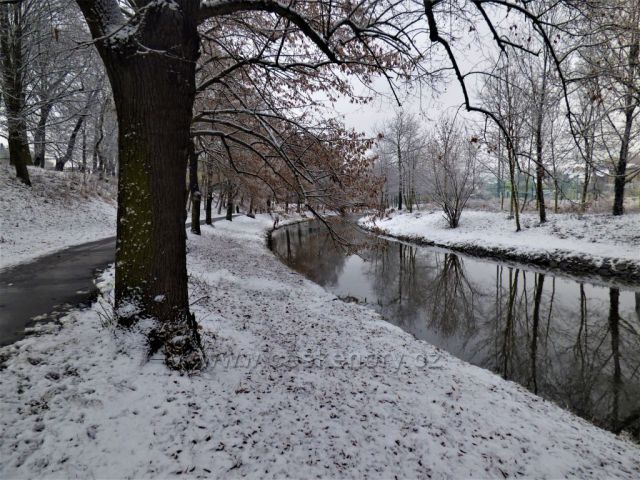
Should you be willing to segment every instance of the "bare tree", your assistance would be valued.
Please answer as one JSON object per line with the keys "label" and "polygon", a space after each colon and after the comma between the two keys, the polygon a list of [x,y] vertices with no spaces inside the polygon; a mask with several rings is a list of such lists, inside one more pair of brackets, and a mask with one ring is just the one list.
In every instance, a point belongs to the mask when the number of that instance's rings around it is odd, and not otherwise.
{"label": "bare tree", "polygon": [[387,185],[391,182],[395,183],[397,187],[397,206],[400,211],[403,207],[403,202],[411,213],[416,200],[416,181],[418,177],[418,166],[424,154],[424,134],[421,130],[420,124],[416,116],[401,110],[395,112],[394,117],[383,126],[382,138],[379,144],[379,153],[384,162],[391,165],[395,165],[395,176],[387,175]]}
{"label": "bare tree", "polygon": [[434,202],[442,208],[445,217],[451,228],[457,228],[463,211],[469,199],[476,189],[476,169],[478,150],[478,142],[476,138],[463,133],[455,118],[444,118],[439,122],[429,140],[427,151],[427,161],[429,174],[430,194]]}
{"label": "bare tree", "polygon": [[29,53],[27,52],[30,27],[28,20],[31,11],[37,7],[37,1],[27,1],[14,3],[0,3],[0,33],[1,77],[2,95],[6,109],[9,151],[11,161],[15,166],[17,176],[24,184],[31,185],[27,166],[32,163],[31,154],[29,146],[25,116],[26,101],[25,80]]}
{"label": "bare tree", "polygon": [[[621,215],[624,211],[624,198],[625,186],[640,170],[627,172],[627,164],[633,152],[634,130],[637,130],[637,118],[640,105],[640,6],[636,0],[607,0],[600,2],[586,2],[580,22],[575,30],[578,37],[587,40],[578,43],[575,48],[580,60],[580,67],[572,81],[590,83],[597,79],[600,85],[596,100],[601,103],[603,114],[599,123],[604,150],[613,163],[614,188],[613,215]],[[583,149],[584,138],[580,124],[575,127],[571,128],[576,138],[577,148]],[[582,158],[591,157],[591,152],[582,151]],[[617,142],[619,147],[615,153],[610,146]],[[593,163],[588,168],[599,170],[598,166]]]}
{"label": "bare tree", "polygon": [[[485,108],[496,119],[494,139],[490,149],[500,154],[505,150],[510,184],[510,212],[515,219],[516,231],[520,231],[519,185],[519,172],[520,168],[518,158],[526,142],[525,137],[526,118],[528,114],[522,76],[512,74],[512,67],[506,59],[496,70],[494,74],[486,81],[482,94],[484,101]],[[499,146],[504,148],[496,148],[495,144]]]}

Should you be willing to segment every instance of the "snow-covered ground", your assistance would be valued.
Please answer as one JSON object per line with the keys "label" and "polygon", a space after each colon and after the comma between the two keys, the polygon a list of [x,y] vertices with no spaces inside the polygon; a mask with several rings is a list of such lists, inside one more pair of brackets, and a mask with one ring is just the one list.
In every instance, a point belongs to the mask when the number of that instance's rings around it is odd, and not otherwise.
{"label": "snow-covered ground", "polygon": [[115,186],[96,185],[96,180],[89,175],[90,185],[84,185],[82,173],[59,172],[30,167],[29,171],[33,186],[27,187],[16,179],[11,167],[5,164],[0,167],[0,268],[11,266],[63,248],[115,235],[116,227],[116,208],[114,198]]}
{"label": "snow-covered ground", "polygon": [[161,356],[146,360],[145,324],[128,331],[111,327],[105,304],[111,296],[112,270],[100,280],[105,297],[94,308],[69,314],[63,326],[3,349],[6,359],[0,377],[0,478],[76,478],[220,477],[427,478],[500,478],[510,476],[545,478],[640,478],[640,447],[600,429],[492,373],[466,364],[386,323],[366,307],[345,303],[281,264],[265,246],[264,235],[273,220],[261,214],[254,220],[244,217],[203,227],[202,237],[188,236],[191,297],[210,362],[203,372],[190,376],[166,370]]}
{"label": "snow-covered ground", "polygon": [[578,215],[574,214],[548,214],[548,222],[541,225],[535,214],[523,214],[521,218],[522,232],[515,232],[515,222],[504,212],[464,211],[458,228],[450,229],[441,212],[437,210],[410,213],[392,213],[382,218],[366,217],[360,220],[360,224],[366,228],[408,240],[414,240],[473,253],[498,256],[506,260],[529,261],[546,266],[565,268],[578,272],[614,275],[631,279],[640,278],[640,214],[629,214],[617,217],[601,214]]}

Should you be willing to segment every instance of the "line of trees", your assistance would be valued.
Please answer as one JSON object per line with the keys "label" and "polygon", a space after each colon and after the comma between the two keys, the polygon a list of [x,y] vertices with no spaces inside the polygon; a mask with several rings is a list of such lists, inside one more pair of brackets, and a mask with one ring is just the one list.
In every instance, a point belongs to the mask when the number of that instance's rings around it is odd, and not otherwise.
{"label": "line of trees", "polygon": [[[583,2],[578,6],[571,4],[540,13],[546,20],[543,25],[512,25],[512,38],[517,38],[537,55],[508,56],[501,52],[490,75],[486,76],[481,93],[482,105],[502,124],[488,123],[483,135],[498,163],[497,172],[499,184],[508,178],[511,186],[511,210],[517,214],[531,200],[535,200],[541,223],[546,221],[545,190],[553,190],[553,208],[557,212],[559,203],[567,195],[562,189],[561,178],[565,173],[580,174],[582,186],[578,208],[584,212],[600,193],[597,178],[611,179],[613,186],[612,215],[622,215],[624,211],[625,186],[640,174],[640,144],[634,140],[640,132],[638,121],[640,93],[639,43],[640,39],[640,3],[626,0],[614,0],[601,2]],[[517,177],[525,176],[525,195],[519,195]],[[527,198],[529,181],[534,184],[535,198]],[[536,2],[535,10],[542,12],[548,6],[543,2]]]}
{"label": "line of trees", "polygon": [[[527,23],[508,18],[501,32],[488,26],[496,41],[496,52],[490,62],[491,70],[473,73],[481,76],[478,82],[477,106],[471,105],[466,84],[471,74],[462,72],[453,62],[455,72],[461,82],[467,108],[484,114],[483,121],[465,135],[484,147],[475,171],[495,179],[502,209],[507,196],[511,215],[520,231],[520,212],[534,203],[541,223],[546,222],[548,207],[557,212],[562,201],[568,202],[584,213],[601,194],[602,185],[607,179],[613,186],[611,213],[616,216],[624,213],[625,187],[640,175],[639,115],[640,85],[639,43],[640,39],[640,3],[627,0],[613,0],[598,2],[581,2],[578,9],[574,3],[529,2],[527,13],[538,21]],[[462,184],[453,189],[457,182],[446,182],[448,201],[443,205],[441,176],[446,172],[458,173],[467,169],[468,156],[458,154],[456,170],[440,161],[439,169],[427,168],[443,157],[428,151],[426,134],[415,115],[400,111],[382,128],[384,134],[380,144],[377,171],[387,180],[379,202],[383,207],[392,203],[411,212],[419,200],[434,201],[441,205],[451,226],[458,225],[451,207],[466,189]],[[580,176],[581,194],[577,203],[564,189],[563,177]]]}
{"label": "line of trees", "polygon": [[455,229],[459,224],[461,214],[477,187],[479,179],[479,169],[480,144],[478,138],[470,132],[468,127],[455,116],[451,117],[445,114],[429,128],[425,127],[416,115],[400,110],[382,127],[382,133],[377,145],[377,160],[374,170],[383,180],[377,205],[383,209],[393,203],[401,211],[404,207],[410,212],[422,202],[434,203],[440,207],[450,227]]}
{"label": "line of trees", "polygon": [[27,185],[31,182],[27,165],[45,167],[46,159],[53,160],[56,169],[61,170],[70,164],[79,170],[114,175],[116,170],[117,150],[116,138],[117,122],[110,91],[102,66],[95,50],[86,46],[90,38],[75,4],[66,0],[24,0],[17,2],[0,2],[0,83],[2,95],[0,114],[4,127],[0,132],[8,140],[11,163],[15,166],[17,177]]}

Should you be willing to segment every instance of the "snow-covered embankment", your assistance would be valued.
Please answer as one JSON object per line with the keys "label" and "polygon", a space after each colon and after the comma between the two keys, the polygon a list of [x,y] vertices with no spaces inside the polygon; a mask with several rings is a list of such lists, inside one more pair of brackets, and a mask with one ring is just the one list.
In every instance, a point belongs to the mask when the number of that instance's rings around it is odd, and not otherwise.
{"label": "snow-covered embankment", "polygon": [[18,181],[11,167],[3,165],[0,170],[0,268],[8,267],[71,246],[105,238],[115,235],[116,227],[116,207],[114,199],[115,179],[110,179],[110,185],[103,180],[99,182],[94,176],[70,172],[59,172],[30,167],[29,171],[33,186],[28,187]]}
{"label": "snow-covered embankment", "polygon": [[569,273],[611,277],[626,282],[640,282],[640,214],[630,214],[617,217],[599,214],[582,215],[572,214],[549,214],[547,223],[540,225],[535,214],[525,214],[521,216],[522,231],[516,233],[514,221],[504,212],[463,211],[458,229],[450,229],[440,211],[421,211],[413,213],[393,213],[382,218],[368,217],[360,219],[360,225],[369,230],[403,240],[428,245],[439,246],[474,255],[491,257],[506,261],[522,262],[548,268],[559,269]]}

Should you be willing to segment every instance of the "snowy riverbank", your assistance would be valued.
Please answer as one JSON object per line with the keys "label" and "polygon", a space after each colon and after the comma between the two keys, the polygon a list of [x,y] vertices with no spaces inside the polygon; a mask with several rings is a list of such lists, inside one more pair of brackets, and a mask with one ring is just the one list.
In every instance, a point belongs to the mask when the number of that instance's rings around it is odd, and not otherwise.
{"label": "snowy riverbank", "polygon": [[[379,477],[526,477],[633,478],[640,476],[640,447],[596,427],[500,377],[460,361],[382,321],[378,315],[365,307],[344,303],[280,263],[265,247],[265,232],[273,223],[267,215],[254,220],[244,217],[203,227],[202,237],[189,235],[189,263],[192,306],[201,325],[210,363],[198,376],[181,375],[166,369],[160,356],[146,361],[145,324],[128,331],[113,328],[106,322],[104,302],[66,316],[64,326],[38,337],[28,338],[2,350],[5,359],[0,378],[0,429],[0,477],[70,478],[179,477]],[[113,280],[111,270],[99,282],[108,299]]]}
{"label": "snowy riverbank", "polygon": [[495,257],[507,261],[524,262],[578,274],[594,274],[632,282],[640,282],[640,214],[629,214],[618,217],[606,215],[549,214],[547,223],[540,225],[535,214],[525,214],[521,216],[522,232],[516,232],[514,220],[509,218],[506,212],[463,211],[458,229],[449,228],[441,212],[436,210],[411,213],[393,213],[383,218],[366,217],[360,220],[360,225],[370,230],[404,240],[449,248],[474,255]]}
{"label": "snowy riverbank", "polygon": [[0,269],[12,266],[67,247],[100,239],[115,235],[116,224],[115,186],[98,181],[92,176],[88,176],[88,184],[84,184],[82,173],[60,172],[31,167],[29,171],[33,186],[28,187],[19,182],[12,171],[13,167],[4,164],[0,169],[0,259]]}

